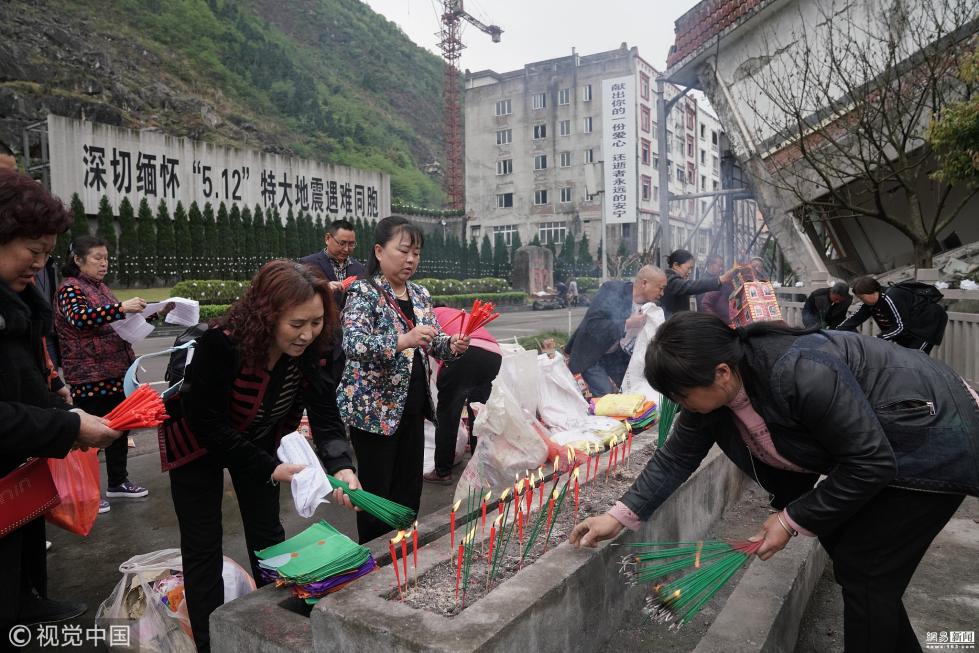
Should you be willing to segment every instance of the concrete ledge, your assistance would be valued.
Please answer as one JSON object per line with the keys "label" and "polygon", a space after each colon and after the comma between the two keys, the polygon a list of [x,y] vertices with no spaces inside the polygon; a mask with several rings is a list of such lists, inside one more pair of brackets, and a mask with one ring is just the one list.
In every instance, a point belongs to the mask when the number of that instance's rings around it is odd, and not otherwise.
{"label": "concrete ledge", "polygon": [[[326,653],[338,650],[400,651],[477,651],[530,650],[542,652],[593,651],[600,649],[620,623],[623,612],[641,607],[646,589],[626,586],[618,571],[622,549],[609,544],[648,540],[684,540],[701,538],[726,508],[741,496],[746,477],[715,447],[697,471],[636,534],[627,531],[595,550],[578,550],[563,542],[460,614],[450,618],[382,598],[394,585],[386,568],[321,601],[311,613],[314,651]],[[449,546],[447,536],[418,551],[419,576],[446,558]]]}
{"label": "concrete ledge", "polygon": [[791,541],[787,547],[766,562],[756,559],[752,562],[723,608],[695,649],[693,653],[779,653],[795,649],[802,617],[828,560],[828,556],[816,538],[801,537]]}
{"label": "concrete ledge", "polygon": [[211,616],[209,627],[212,651],[216,653],[237,653],[247,651],[266,653],[308,653],[312,647],[312,632],[309,617],[285,607],[292,598],[291,594],[270,585],[259,589],[220,607]]}

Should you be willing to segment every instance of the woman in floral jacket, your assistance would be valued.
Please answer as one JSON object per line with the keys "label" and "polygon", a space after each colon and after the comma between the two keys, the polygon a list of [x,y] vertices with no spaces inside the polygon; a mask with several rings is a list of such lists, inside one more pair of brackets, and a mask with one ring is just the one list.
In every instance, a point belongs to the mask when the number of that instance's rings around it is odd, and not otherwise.
{"label": "woman in floral jacket", "polygon": [[[350,428],[350,436],[358,461],[360,483],[367,490],[418,511],[422,487],[425,418],[434,419],[429,388],[429,374],[426,351],[437,358],[448,359],[461,355],[468,347],[468,337],[447,335],[441,331],[434,316],[430,295],[426,289],[409,281],[419,265],[423,236],[419,228],[403,218],[390,216],[377,223],[373,252],[367,263],[366,278],[351,285],[343,315],[343,349],[347,359],[342,379],[337,391],[337,402],[342,419]],[[382,522],[361,511],[358,515],[358,535],[362,544],[391,530]]]}

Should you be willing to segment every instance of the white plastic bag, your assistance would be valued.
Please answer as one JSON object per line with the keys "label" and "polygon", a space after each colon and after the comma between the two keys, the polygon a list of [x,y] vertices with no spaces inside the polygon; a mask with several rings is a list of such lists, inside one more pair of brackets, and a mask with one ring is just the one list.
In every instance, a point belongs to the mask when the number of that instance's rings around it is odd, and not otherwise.
{"label": "white plastic bag", "polygon": [[539,403],[539,371],[536,351],[521,350],[510,353],[504,352],[497,381],[504,385],[511,395],[515,397],[520,407],[532,415],[537,415]]}
{"label": "white plastic bag", "polygon": [[[434,459],[436,446],[435,441],[435,436],[436,426],[427,419],[424,424],[425,444],[423,470],[424,474],[433,471],[435,467]],[[468,433],[462,420],[460,420],[456,441],[453,464],[456,464],[462,460],[468,441]]]}
{"label": "white plastic bag", "polygon": [[281,439],[276,455],[283,463],[305,465],[305,468],[293,476],[290,487],[297,513],[304,518],[310,518],[321,503],[329,503],[326,497],[332,492],[332,487],[318,457],[307,439],[300,432],[292,432]]}
{"label": "white plastic bag", "polygon": [[[129,647],[111,646],[112,651],[137,650],[141,653],[196,653],[185,601],[181,600],[175,612],[164,603],[164,596],[152,588],[157,581],[182,572],[182,562],[179,549],[167,549],[132,557],[118,568],[123,576],[110,595],[100,606],[96,614],[95,623],[108,631],[110,620],[133,620],[136,624],[129,630]],[[222,575],[224,582],[224,602],[229,602],[254,590],[256,586],[251,576],[239,565],[225,556]],[[178,582],[174,588],[182,587]]]}
{"label": "white plastic bag", "polygon": [[658,405],[660,401],[660,395],[647,382],[644,373],[646,351],[649,343],[654,339],[656,331],[665,320],[664,312],[661,308],[650,302],[643,305],[641,311],[646,315],[646,322],[637,336],[634,349],[621,386],[621,393],[626,394],[641,394],[648,400],[655,401]]}
{"label": "white plastic bag", "polygon": [[456,489],[454,500],[466,499],[468,489],[492,489],[495,495],[511,484],[515,473],[523,474],[529,469],[535,469],[547,460],[548,450],[545,442],[532,427],[533,416],[526,414],[512,394],[499,378],[493,382],[491,395],[485,405],[479,409],[474,426],[474,433],[478,439],[477,447],[461,476]]}
{"label": "white plastic bag", "polygon": [[562,356],[552,358],[542,354],[538,359],[540,374],[539,390],[540,402],[538,411],[541,419],[551,429],[567,429],[570,423],[588,415],[588,404],[584,398],[576,380],[566,365]]}

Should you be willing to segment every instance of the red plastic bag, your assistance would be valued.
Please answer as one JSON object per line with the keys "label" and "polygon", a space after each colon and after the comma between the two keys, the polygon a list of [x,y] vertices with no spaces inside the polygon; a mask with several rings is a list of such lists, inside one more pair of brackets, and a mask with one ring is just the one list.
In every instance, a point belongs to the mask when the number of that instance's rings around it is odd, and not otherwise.
{"label": "red plastic bag", "polygon": [[97,517],[100,501],[98,449],[92,448],[87,451],[73,450],[63,459],[47,459],[52,477],[61,499],[61,503],[46,514],[47,521],[70,532],[85,536],[89,534]]}

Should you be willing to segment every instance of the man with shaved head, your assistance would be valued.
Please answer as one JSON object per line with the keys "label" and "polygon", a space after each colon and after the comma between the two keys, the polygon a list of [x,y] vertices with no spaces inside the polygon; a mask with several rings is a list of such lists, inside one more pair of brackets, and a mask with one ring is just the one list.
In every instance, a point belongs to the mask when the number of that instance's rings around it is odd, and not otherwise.
{"label": "man with shaved head", "polygon": [[570,354],[569,367],[573,373],[581,373],[593,396],[598,397],[614,392],[613,384],[620,385],[628,365],[636,337],[647,319],[639,310],[643,304],[659,300],[666,286],[666,275],[661,269],[648,264],[639,270],[634,281],[609,281],[603,284],[591,302],[583,320],[566,346],[566,352]]}

